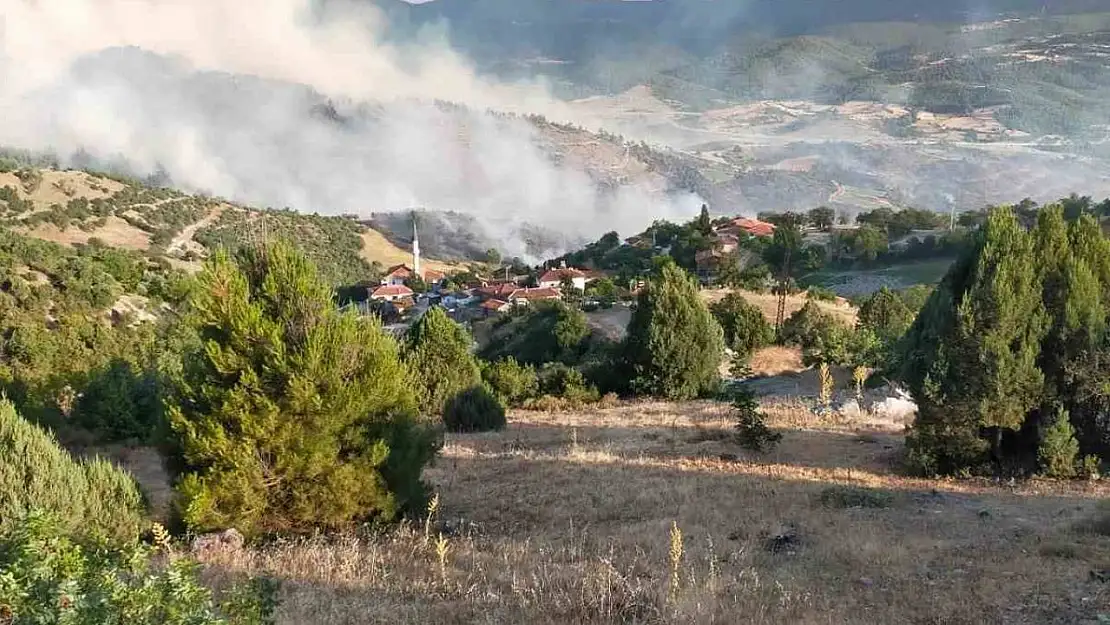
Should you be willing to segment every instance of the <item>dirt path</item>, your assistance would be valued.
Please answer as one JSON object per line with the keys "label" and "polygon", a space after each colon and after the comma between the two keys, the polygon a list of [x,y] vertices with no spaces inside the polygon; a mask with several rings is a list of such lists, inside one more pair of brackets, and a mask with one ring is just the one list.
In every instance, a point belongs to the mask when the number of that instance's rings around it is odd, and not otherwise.
{"label": "dirt path", "polygon": [[208,226],[215,222],[223,214],[224,208],[223,206],[215,208],[204,217],[198,221],[183,228],[181,232],[173,238],[167,247],[166,253],[169,254],[179,251],[184,251],[185,246],[192,241],[194,236],[199,230]]}

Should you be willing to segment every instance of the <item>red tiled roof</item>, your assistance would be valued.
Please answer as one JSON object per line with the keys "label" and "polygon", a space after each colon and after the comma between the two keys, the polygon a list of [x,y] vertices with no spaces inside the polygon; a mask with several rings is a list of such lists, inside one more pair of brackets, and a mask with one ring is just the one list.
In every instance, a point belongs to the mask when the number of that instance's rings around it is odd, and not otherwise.
{"label": "red tiled roof", "polygon": [[385,297],[408,296],[413,295],[413,291],[408,287],[403,285],[387,285],[385,286],[381,286],[374,290],[371,295],[373,297]]}
{"label": "red tiled roof", "polygon": [[406,264],[401,264],[390,267],[385,274],[386,277],[390,277],[394,276],[408,278],[414,273]]}
{"label": "red tiled roof", "polygon": [[425,269],[423,279],[427,282],[437,282],[444,279],[447,276],[442,272],[431,269]]}
{"label": "red tiled roof", "polygon": [[775,229],[775,225],[770,223],[761,221],[757,219],[745,218],[738,218],[731,221],[730,225],[739,229],[745,231],[754,236],[773,236]]}
{"label": "red tiled roof", "polygon": [[550,270],[544,273],[538,281],[542,283],[553,282],[560,282],[564,279],[569,279],[582,278],[587,277],[585,273],[577,269],[571,268],[560,268],[562,269]]}
{"label": "red tiled roof", "polygon": [[487,297],[502,298],[506,299],[511,298],[512,294],[522,288],[514,283],[504,283],[486,286],[476,289],[479,293]]}
{"label": "red tiled roof", "polygon": [[533,300],[538,299],[550,299],[562,297],[559,290],[551,287],[541,287],[543,288],[520,289],[512,295],[512,298],[517,299]]}
{"label": "red tiled roof", "polygon": [[504,309],[509,306],[509,303],[507,302],[495,299],[491,299],[486,301],[481,304],[481,307],[490,310],[496,311],[500,311]]}

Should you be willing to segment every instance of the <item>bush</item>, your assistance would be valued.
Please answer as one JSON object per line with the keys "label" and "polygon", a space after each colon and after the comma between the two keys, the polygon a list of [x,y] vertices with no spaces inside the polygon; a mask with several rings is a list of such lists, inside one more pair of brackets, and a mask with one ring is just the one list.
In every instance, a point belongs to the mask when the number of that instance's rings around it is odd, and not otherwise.
{"label": "bush", "polygon": [[441,415],[448,401],[459,393],[480,383],[481,374],[477,361],[470,350],[472,340],[466,330],[450,319],[442,308],[436,307],[429,310],[409,328],[404,341],[403,354],[413,376],[421,412],[427,415]]}
{"label": "bush", "polygon": [[135,371],[133,365],[118,358],[102,370],[94,373],[75,405],[74,422],[108,441],[149,440],[162,421],[163,411],[159,383],[154,374]]}
{"label": "bush", "polygon": [[820,503],[825,507],[845,509],[850,508],[868,508],[879,509],[889,507],[893,501],[893,495],[873,489],[853,486],[831,486],[822,490],[819,497]]}
{"label": "bush", "polygon": [[1038,456],[1041,468],[1047,476],[1059,478],[1071,478],[1076,476],[1077,470],[1076,464],[1079,451],[1079,445],[1076,439],[1066,411],[1060,410],[1052,423],[1044,432],[1038,451]]}
{"label": "bush", "polygon": [[717,391],[720,379],[718,369],[722,361],[724,345],[723,332],[702,299],[695,281],[669,258],[661,262],[657,274],[641,292],[629,324],[624,353],[624,366],[631,375],[631,388],[635,393],[678,400],[710,395]]}
{"label": "bush", "polygon": [[740,445],[753,451],[762,452],[771,449],[781,441],[783,435],[767,427],[764,417],[760,411],[758,402],[753,394],[749,391],[742,389],[735,391],[732,407],[737,419],[737,440]]}
{"label": "bush", "polygon": [[599,390],[588,384],[582,372],[577,369],[558,363],[549,363],[540,370],[538,377],[540,390],[544,395],[562,398],[574,406],[596,402],[600,396]]}
{"label": "bush", "polygon": [[818,286],[810,286],[806,291],[806,297],[810,300],[830,302],[835,302],[837,299],[837,295],[833,290]]}
{"label": "bush", "polygon": [[507,425],[505,408],[494,394],[484,385],[477,385],[458,394],[447,402],[444,411],[444,421],[448,429],[455,432],[480,432],[500,430]]}
{"label": "bush", "polygon": [[277,584],[260,578],[230,590],[226,601],[214,607],[210,591],[199,582],[199,567],[189,559],[155,557],[157,550],[132,541],[118,551],[84,547],[69,537],[63,524],[48,515],[36,513],[16,520],[0,536],[0,621],[16,625],[29,625],[33,623],[63,623],[75,625],[99,625],[107,623],[123,623],[139,625],[262,625],[273,622]]}
{"label": "bush", "polygon": [[755,350],[771,343],[774,339],[774,331],[759,308],[749,303],[738,293],[730,293],[720,301],[713,304],[710,310],[722,329],[726,345],[744,359],[748,359]]}
{"label": "bush", "polygon": [[521,405],[527,400],[536,396],[539,389],[539,384],[536,372],[533,367],[521,364],[511,357],[507,357],[491,363],[485,363],[482,369],[482,375],[483,379],[502,402],[508,406],[516,407]]}
{"label": "bush", "polygon": [[5,400],[0,403],[0,529],[10,529],[13,522],[38,509],[54,516],[62,530],[82,536],[115,541],[127,541],[137,537],[143,522],[144,506],[142,497],[135,481],[126,473],[104,460],[78,461],[58,445],[52,434],[26,421],[19,416],[10,402]]}
{"label": "bush", "polygon": [[420,479],[422,469],[433,457],[437,446],[435,432],[414,422],[416,400],[408,371],[400,359],[397,345],[376,320],[338,311],[332,300],[332,289],[318,275],[312,262],[282,242],[244,256],[237,267],[223,251],[207,263],[191,300],[188,318],[202,339],[203,349],[188,358],[179,400],[168,415],[176,438],[172,457],[178,474],[179,512],[189,529],[200,532],[235,527],[248,536],[266,532],[309,532],[341,529],[363,521],[391,521],[404,512],[423,508],[427,491]]}

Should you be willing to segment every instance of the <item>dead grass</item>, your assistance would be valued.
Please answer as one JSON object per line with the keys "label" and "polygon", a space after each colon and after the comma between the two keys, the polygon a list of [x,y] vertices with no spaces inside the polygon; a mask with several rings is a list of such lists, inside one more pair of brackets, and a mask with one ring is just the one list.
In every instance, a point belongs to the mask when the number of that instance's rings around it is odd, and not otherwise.
{"label": "dead grass", "polygon": [[[400,264],[412,264],[412,255],[411,250],[406,250],[396,246],[387,239],[379,232],[371,228],[366,228],[361,235],[362,243],[361,255],[368,263],[377,262],[386,268]],[[447,273],[464,269],[461,265],[425,259],[422,259],[422,268],[426,268]]]}
{"label": "dead grass", "polygon": [[63,230],[51,223],[42,223],[29,230],[23,228],[19,229],[22,233],[32,237],[65,245],[85,244],[92,238],[98,238],[108,246],[141,251],[148,249],[150,245],[150,238],[147,233],[122,219],[114,216],[108,216],[105,221],[105,225],[90,232],[83,231],[74,225]]}
{"label": "dead grass", "polygon": [[[749,291],[735,290],[747,301],[760,309],[768,320],[773,323],[776,319],[777,313],[778,299],[776,295],[769,293],[758,293]],[[857,319],[857,310],[841,297],[835,302],[817,301],[818,308],[831,314],[849,326],[855,327]],[[785,312],[787,317],[803,307],[808,300],[804,292],[799,294],[788,296],[786,301]],[[703,297],[709,302],[716,302],[723,298],[733,290],[726,289],[702,290]]]}
{"label": "dead grass", "polygon": [[[739,448],[727,434],[732,422],[725,406],[709,403],[674,404],[647,402],[588,412],[546,413],[514,412],[505,432],[451,436],[438,463],[427,472],[442,501],[428,542],[420,524],[385,535],[286,542],[208,556],[209,575],[218,580],[248,572],[266,572],[284,578],[279,623],[1083,623],[1110,611],[1110,587],[1091,578],[1090,571],[1110,567],[1110,537],[1089,528],[1110,488],[1105,483],[1032,481],[1011,486],[987,481],[931,481],[902,477],[891,467],[903,444],[897,429],[816,419],[800,401],[767,406],[769,424],[784,431],[783,443],[769,454],[756,455]],[[670,532],[674,522],[684,535],[673,601]],[[445,531],[447,550],[441,562],[434,545],[437,533]]]}

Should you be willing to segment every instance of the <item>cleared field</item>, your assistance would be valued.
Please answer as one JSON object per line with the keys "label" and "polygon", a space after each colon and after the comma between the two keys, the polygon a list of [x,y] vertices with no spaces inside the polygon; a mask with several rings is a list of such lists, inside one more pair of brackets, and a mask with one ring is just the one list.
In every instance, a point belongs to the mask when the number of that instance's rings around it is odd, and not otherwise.
{"label": "cleared field", "polygon": [[807,285],[818,285],[829,289],[841,296],[867,295],[885,286],[892,289],[902,289],[918,284],[935,284],[941,281],[954,260],[949,258],[902,264],[872,270],[824,271],[808,275],[801,281]]}
{"label": "cleared field", "polygon": [[727,408],[714,403],[643,403],[587,413],[513,413],[509,429],[495,434],[450,436],[440,461],[427,473],[440,497],[435,522],[380,536],[311,539],[208,554],[208,574],[215,582],[246,572],[267,572],[284,580],[279,623],[720,623],[1095,623],[1110,610],[1110,585],[1098,580],[1110,563],[1110,510],[1098,504],[1110,491],[1104,483],[933,481],[901,477],[892,467],[902,445],[901,424],[878,420],[826,423],[797,402],[768,405],[769,422],[784,432],[783,444],[765,456],[746,452],[732,442]]}

